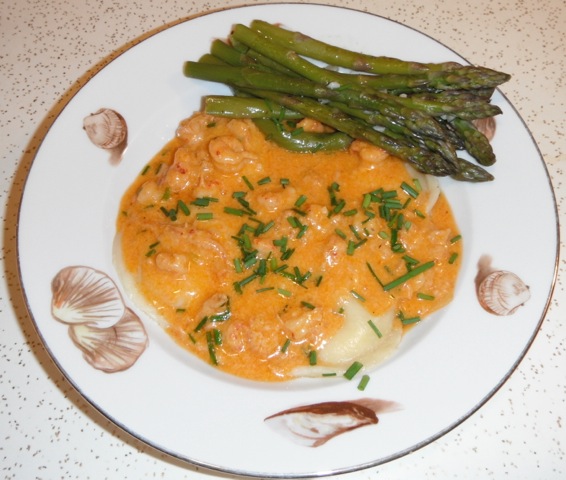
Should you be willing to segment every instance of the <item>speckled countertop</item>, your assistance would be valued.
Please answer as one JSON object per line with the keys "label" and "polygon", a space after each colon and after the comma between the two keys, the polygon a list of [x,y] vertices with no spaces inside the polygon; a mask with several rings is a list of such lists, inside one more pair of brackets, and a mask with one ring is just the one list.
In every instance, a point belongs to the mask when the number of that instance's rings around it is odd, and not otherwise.
{"label": "speckled countertop", "polygon": [[[150,448],[123,432],[95,411],[60,374],[42,345],[25,308],[18,277],[16,243],[18,204],[26,176],[41,140],[66,102],[91,76],[122,51],[145,34],[181,19],[211,9],[239,5],[242,1],[109,0],[64,2],[60,0],[0,1],[0,196],[3,206],[2,264],[0,290],[0,477],[7,479],[81,479],[204,478],[210,475],[194,470]],[[519,367],[493,398],[469,419],[437,441],[405,457],[373,469],[347,475],[352,478],[413,479],[566,479],[566,312],[564,247],[562,242],[559,276],[551,304],[538,335]],[[542,153],[554,186],[561,222],[566,224],[566,140],[565,135],[566,77],[566,5],[563,0],[495,0],[384,2],[368,0],[329,0],[325,3],[370,12],[404,23],[434,37],[474,63],[488,65],[511,74],[514,79],[501,89],[523,117]]]}

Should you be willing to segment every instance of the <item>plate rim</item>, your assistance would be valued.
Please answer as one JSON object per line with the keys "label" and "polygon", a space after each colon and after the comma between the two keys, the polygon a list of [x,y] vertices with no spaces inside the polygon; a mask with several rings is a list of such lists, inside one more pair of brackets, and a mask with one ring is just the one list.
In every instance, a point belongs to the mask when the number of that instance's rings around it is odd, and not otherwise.
{"label": "plate rim", "polygon": [[[22,205],[25,196],[30,175],[42,150],[44,142],[63,113],[79,92],[110,65],[117,61],[127,52],[148,40],[174,27],[188,23],[196,19],[222,12],[248,9],[285,7],[342,10],[373,17],[379,20],[392,23],[427,37],[469,63],[467,59],[450,47],[428,34],[416,28],[378,14],[340,5],[328,5],[312,3],[272,2],[249,5],[230,6],[199,13],[170,22],[149,32],[140,35],[109,53],[106,57],[95,64],[96,71],[81,83],[83,75],[74,81],[70,88],[55,100],[58,109],[58,113],[50,121],[49,125],[43,133],[25,176],[17,209],[16,250],[17,270],[24,303],[35,330],[50,358],[65,379],[87,403],[106,419],[133,438],[171,458],[179,460],[190,467],[206,469],[212,472],[255,478],[295,478],[322,477],[355,472],[378,466],[398,459],[436,441],[460,425],[478,411],[495,395],[514,373],[525,358],[537,336],[548,312],[554,293],[558,277],[560,256],[560,230],[558,205],[549,170],[533,134],[515,106],[498,87],[497,91],[513,111],[527,133],[536,151],[544,172],[551,196],[556,234],[556,245],[554,255],[554,265],[550,286],[543,309],[531,336],[518,357],[505,375],[473,408],[439,432],[404,450],[384,458],[362,464],[325,471],[284,474],[264,472],[250,472],[217,465],[176,454],[160,447],[150,440],[135,432],[107,412],[87,395],[65,369],[46,341],[32,310],[24,284],[20,252]],[[67,97],[69,91],[74,89],[73,94]],[[66,100],[61,104],[62,99]]]}

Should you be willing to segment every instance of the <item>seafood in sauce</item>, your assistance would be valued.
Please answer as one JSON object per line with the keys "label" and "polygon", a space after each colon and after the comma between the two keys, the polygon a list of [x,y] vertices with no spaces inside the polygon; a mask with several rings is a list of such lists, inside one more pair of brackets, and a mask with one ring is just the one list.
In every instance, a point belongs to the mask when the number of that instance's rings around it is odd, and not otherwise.
{"label": "seafood in sauce", "polygon": [[399,345],[404,331],[452,300],[459,267],[462,242],[448,202],[435,183],[374,146],[355,140],[346,151],[301,153],[284,150],[266,139],[250,120],[216,118],[199,112],[180,123],[176,135],[149,163],[124,194],[117,220],[116,262],[125,286],[164,326],[177,343],[210,364],[230,374],[254,380],[281,381],[303,376],[340,375],[356,360],[367,369],[387,359]]}

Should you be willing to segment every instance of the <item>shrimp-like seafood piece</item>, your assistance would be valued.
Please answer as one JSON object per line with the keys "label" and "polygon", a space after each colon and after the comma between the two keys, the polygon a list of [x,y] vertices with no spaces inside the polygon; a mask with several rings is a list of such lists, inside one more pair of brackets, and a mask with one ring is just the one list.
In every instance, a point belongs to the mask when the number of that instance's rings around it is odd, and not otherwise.
{"label": "shrimp-like seafood piece", "polygon": [[350,146],[350,152],[357,154],[361,160],[372,163],[379,163],[390,155],[386,151],[376,146],[362,140],[354,140]]}
{"label": "shrimp-like seafood piece", "polygon": [[228,352],[236,352],[250,351],[256,353],[261,359],[267,359],[275,355],[280,354],[281,346],[287,337],[284,327],[281,322],[266,318],[262,316],[257,316],[246,321],[238,319],[232,319],[225,332],[223,345]]}
{"label": "shrimp-like seafood piece", "polygon": [[279,211],[282,209],[288,209],[292,207],[297,198],[297,194],[295,189],[291,187],[288,187],[283,190],[271,191],[267,190],[257,195],[256,199],[259,205],[260,205],[271,213]]}
{"label": "shrimp-like seafood piece", "polygon": [[307,310],[294,308],[287,311],[282,315],[282,320],[286,328],[290,330],[292,339],[296,343],[304,343],[309,345],[316,346],[320,344],[321,336],[323,329],[324,321],[322,309]]}
{"label": "shrimp-like seafood piece", "polygon": [[249,120],[243,119],[231,119],[227,124],[227,128],[237,139],[241,141],[246,150],[251,147],[252,136],[252,132],[253,124]]}
{"label": "shrimp-like seafood piece", "polygon": [[328,133],[334,131],[333,129],[314,119],[306,117],[297,123],[297,128],[300,128],[306,132],[319,133]]}
{"label": "shrimp-like seafood piece", "polygon": [[177,273],[186,273],[188,270],[188,261],[186,256],[178,253],[161,252],[156,255],[155,260],[156,267],[160,269],[160,270]]}
{"label": "shrimp-like seafood piece", "polygon": [[205,317],[208,317],[216,315],[229,315],[230,309],[230,303],[228,295],[221,293],[215,293],[205,301],[196,316],[197,320],[199,320]]}
{"label": "shrimp-like seafood piece", "polygon": [[184,190],[189,187],[193,187],[197,185],[201,176],[200,172],[202,162],[194,153],[191,149],[182,147],[176,150],[173,163],[168,169],[164,180],[166,185],[174,192],[179,192]]}
{"label": "shrimp-like seafood piece", "polygon": [[201,113],[182,121],[179,125],[176,131],[176,136],[186,141],[189,145],[193,145],[203,140],[205,136],[208,127],[216,121],[213,116]]}
{"label": "shrimp-like seafood piece", "polygon": [[254,154],[246,151],[242,142],[235,137],[230,135],[224,135],[211,139],[208,148],[212,161],[215,167],[222,172],[227,173],[236,173],[242,168],[246,160],[252,160],[256,158]]}
{"label": "shrimp-like seafood piece", "polygon": [[163,194],[163,189],[155,181],[151,180],[144,183],[139,190],[136,196],[136,201],[143,205],[151,205],[156,203],[162,198]]}

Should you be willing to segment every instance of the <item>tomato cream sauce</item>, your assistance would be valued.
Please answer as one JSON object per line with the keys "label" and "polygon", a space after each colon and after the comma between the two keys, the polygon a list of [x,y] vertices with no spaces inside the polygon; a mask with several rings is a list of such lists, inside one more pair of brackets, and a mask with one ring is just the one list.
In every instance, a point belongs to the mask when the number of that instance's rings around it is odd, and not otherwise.
{"label": "tomato cream sauce", "polygon": [[[260,381],[280,381],[311,374],[343,373],[354,360],[369,366],[383,360],[397,347],[403,331],[452,300],[460,262],[461,246],[455,221],[445,196],[423,186],[427,177],[408,170],[405,163],[364,142],[354,141],[347,151],[305,154],[284,150],[264,138],[251,121],[218,118],[198,113],[180,123],[176,135],[152,160],[124,194],[117,220],[117,246],[120,269],[138,296],[148,303],[177,343],[210,364],[233,375]],[[413,270],[423,271],[410,277]]]}

